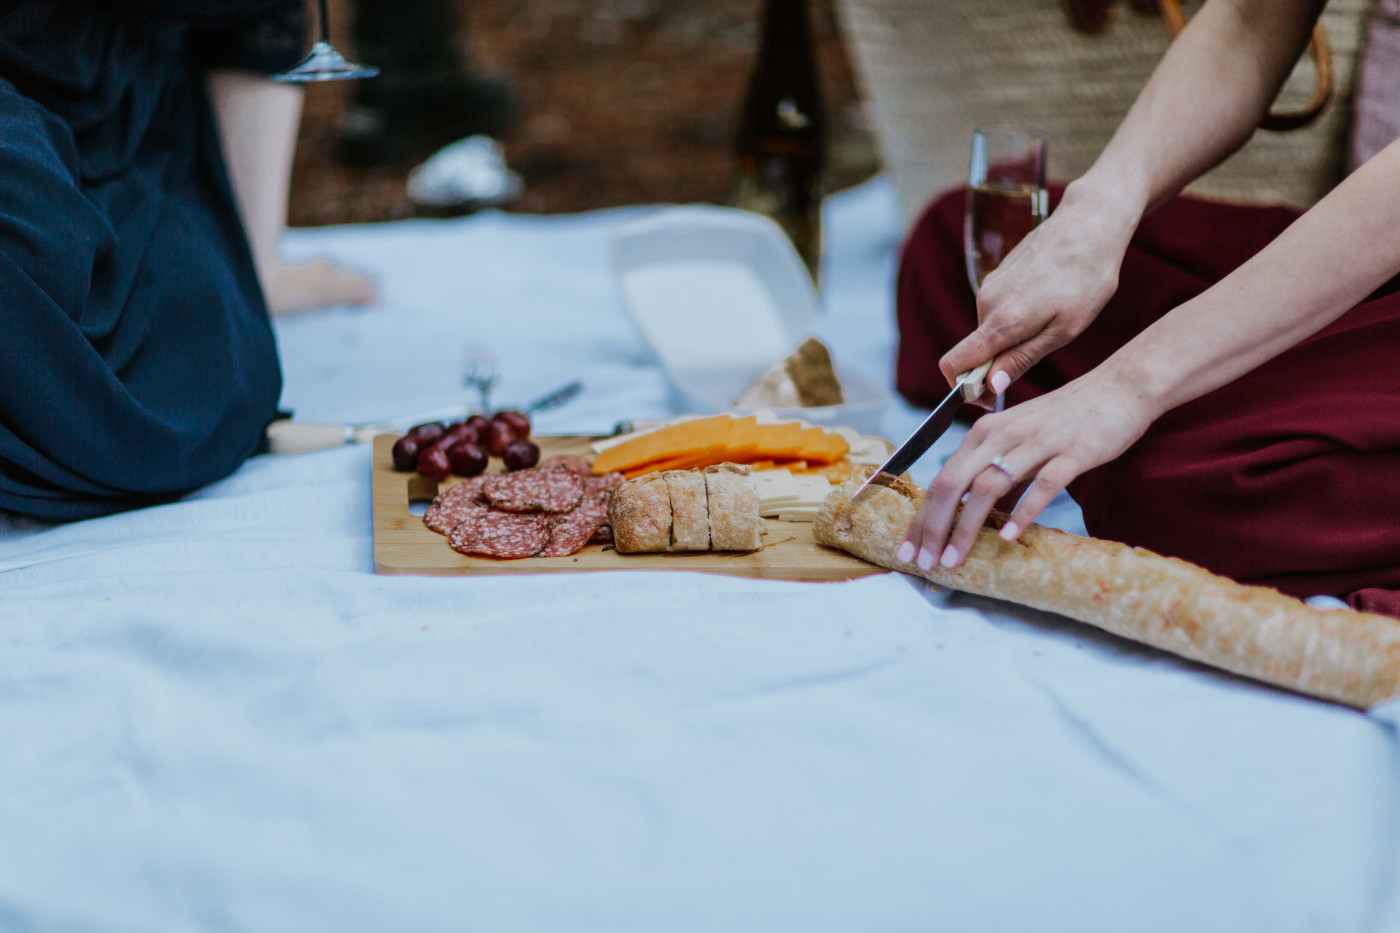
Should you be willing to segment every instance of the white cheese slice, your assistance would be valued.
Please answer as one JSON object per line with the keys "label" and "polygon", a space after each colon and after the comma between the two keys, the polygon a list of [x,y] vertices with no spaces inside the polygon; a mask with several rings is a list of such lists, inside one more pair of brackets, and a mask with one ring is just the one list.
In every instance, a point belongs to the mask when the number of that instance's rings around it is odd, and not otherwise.
{"label": "white cheese slice", "polygon": [[806,499],[819,502],[825,499],[831,488],[831,483],[825,476],[814,474],[795,474],[792,478],[800,495]]}
{"label": "white cheese slice", "polygon": [[[817,508],[829,493],[832,484],[823,476],[812,474],[792,474],[785,470],[759,471],[755,478],[770,475],[775,478],[761,481],[768,484],[759,488],[759,498],[760,514],[770,517],[781,511],[794,512]],[[785,479],[776,479],[784,475]]]}
{"label": "white cheese slice", "polygon": [[799,490],[792,474],[785,470],[764,470],[756,472],[754,476],[756,489],[761,509],[770,504],[781,502],[797,502],[800,497]]}

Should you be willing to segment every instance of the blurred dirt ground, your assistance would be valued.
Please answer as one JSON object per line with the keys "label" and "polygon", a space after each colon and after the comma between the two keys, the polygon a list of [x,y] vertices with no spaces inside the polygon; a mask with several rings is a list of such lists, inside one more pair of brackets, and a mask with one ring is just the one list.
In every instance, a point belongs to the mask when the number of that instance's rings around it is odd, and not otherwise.
{"label": "blurred dirt ground", "polygon": [[[758,48],[760,0],[455,0],[455,45],[472,73],[508,80],[514,92],[515,120],[502,137],[509,167],[523,176],[524,191],[506,210],[534,213],[572,212],[634,203],[726,201],[733,174],[732,143],[745,83]],[[433,150],[431,146],[392,165],[358,168],[339,163],[333,154],[338,125],[351,92],[347,82],[309,85],[292,181],[290,224],[296,226],[382,221],[415,215],[404,189],[408,170]],[[877,156],[829,0],[810,0],[829,127],[828,189],[835,191],[863,180],[878,170]],[[330,0],[333,40],[347,52],[355,51],[352,37],[353,2]]]}

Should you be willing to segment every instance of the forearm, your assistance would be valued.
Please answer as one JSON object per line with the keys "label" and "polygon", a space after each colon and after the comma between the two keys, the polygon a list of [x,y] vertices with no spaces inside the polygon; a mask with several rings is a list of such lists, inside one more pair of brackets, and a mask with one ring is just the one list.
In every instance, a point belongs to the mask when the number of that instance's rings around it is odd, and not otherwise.
{"label": "forearm", "polygon": [[1090,190],[1126,223],[1136,224],[1137,220],[1243,145],[1253,133],[1305,47],[1324,0],[1208,0],[1173,43],[1096,163],[1066,194],[1067,201]]}
{"label": "forearm", "polygon": [[265,289],[276,262],[278,243],[286,225],[289,183],[302,103],[302,90],[297,86],[277,83],[265,77],[241,71],[217,70],[210,72],[209,87],[227,169],[259,273]]}
{"label": "forearm", "polygon": [[1323,328],[1400,271],[1400,240],[1393,235],[1400,226],[1400,143],[1394,143],[1347,179],[1257,255],[1213,287],[1161,318],[1104,363],[1101,375],[1127,387],[1145,403],[1152,418],[1229,383]]}
{"label": "forearm", "polygon": [[[1400,270],[1400,147],[1399,141],[1364,166],[1247,263],[1213,287],[1160,318],[1093,371],[1055,390],[977,421],[930,485],[899,554],[927,571],[936,560],[949,569],[963,561],[995,501],[1025,490],[1000,535],[1013,541],[1073,479],[1122,455],[1167,411],[1231,382],[1329,324]],[[1012,382],[1043,357],[1084,330],[1115,288],[1122,255],[1142,214],[1243,143],[1257,125],[1312,28],[1321,0],[1209,0],[1160,66],[1122,126],[1091,171],[1071,185],[1050,221],[1034,230],[986,280],[978,296],[979,328],[940,361],[946,374],[993,360],[991,384]]]}

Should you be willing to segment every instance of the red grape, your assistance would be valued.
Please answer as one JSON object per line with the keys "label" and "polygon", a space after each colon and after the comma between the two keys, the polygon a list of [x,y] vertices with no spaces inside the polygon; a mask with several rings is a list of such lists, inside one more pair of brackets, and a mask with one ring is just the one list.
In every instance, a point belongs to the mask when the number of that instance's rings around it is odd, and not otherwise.
{"label": "red grape", "polygon": [[447,429],[445,437],[449,437],[456,441],[465,440],[475,443],[479,440],[479,433],[476,427],[464,421],[451,424]]}
{"label": "red grape", "polygon": [[446,432],[445,426],[439,422],[429,422],[414,426],[409,430],[408,435],[414,438],[422,448],[431,444],[443,436]]}
{"label": "red grape", "polygon": [[516,470],[529,468],[534,466],[538,463],[540,456],[540,451],[537,445],[531,441],[524,439],[518,439],[505,447],[502,456],[505,465],[508,470]]}
{"label": "red grape", "polygon": [[475,443],[467,441],[459,441],[448,448],[447,452],[452,472],[460,476],[469,477],[478,475],[486,469],[489,461],[488,454]]}
{"label": "red grape", "polygon": [[421,448],[419,442],[411,435],[404,435],[395,442],[392,451],[393,464],[395,469],[401,471],[411,471],[416,470]]}
{"label": "red grape", "polygon": [[504,410],[496,413],[493,417],[493,421],[501,421],[511,426],[518,439],[528,438],[531,431],[531,423],[529,417],[521,412],[512,410]]}
{"label": "red grape", "polygon": [[485,448],[494,456],[501,456],[504,450],[508,445],[517,440],[517,436],[512,428],[507,423],[500,421],[491,421],[485,437]]}
{"label": "red grape", "polygon": [[432,479],[440,481],[446,478],[451,472],[451,464],[447,451],[438,446],[432,446],[422,451],[419,456],[417,467],[419,473]]}

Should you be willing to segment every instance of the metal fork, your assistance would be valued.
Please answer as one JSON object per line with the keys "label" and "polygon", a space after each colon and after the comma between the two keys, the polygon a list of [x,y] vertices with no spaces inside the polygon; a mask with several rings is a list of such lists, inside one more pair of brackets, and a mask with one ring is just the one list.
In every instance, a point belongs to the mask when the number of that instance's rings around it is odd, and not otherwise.
{"label": "metal fork", "polygon": [[480,395],[482,413],[490,414],[490,393],[500,379],[500,367],[495,353],[490,347],[483,344],[473,344],[468,347],[466,372],[463,377],[464,385],[476,388]]}

